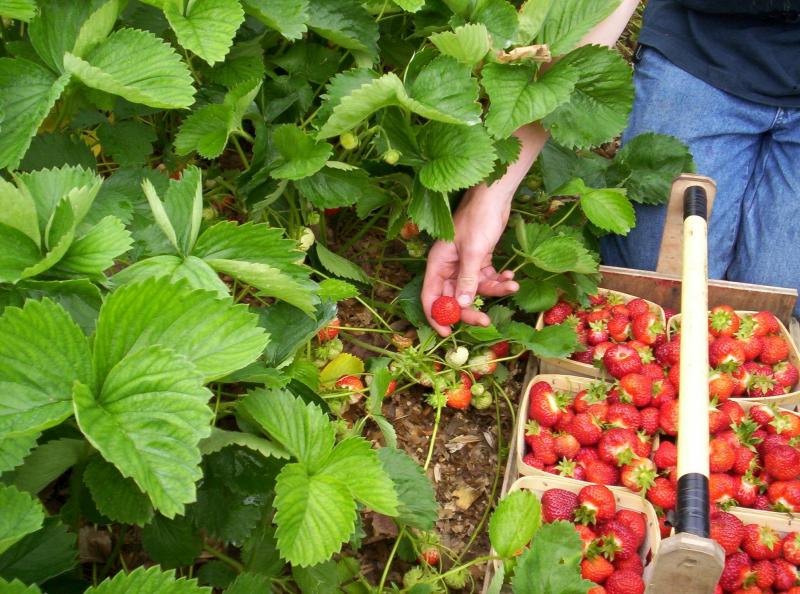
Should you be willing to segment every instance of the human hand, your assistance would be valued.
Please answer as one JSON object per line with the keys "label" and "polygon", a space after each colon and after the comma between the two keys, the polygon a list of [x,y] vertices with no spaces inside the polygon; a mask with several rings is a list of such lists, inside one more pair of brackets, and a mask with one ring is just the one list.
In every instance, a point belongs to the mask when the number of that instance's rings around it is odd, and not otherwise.
{"label": "human hand", "polygon": [[490,322],[488,315],[471,307],[476,294],[498,297],[510,294],[518,290],[519,286],[513,279],[513,271],[496,271],[491,265],[492,253],[506,227],[510,211],[511,197],[483,185],[470,189],[454,215],[455,237],[453,242],[437,241],[430,249],[421,297],[422,306],[430,325],[442,336],[450,335],[450,328],[436,323],[431,316],[431,305],[441,295],[455,296],[462,308],[462,321],[475,325],[487,326]]}

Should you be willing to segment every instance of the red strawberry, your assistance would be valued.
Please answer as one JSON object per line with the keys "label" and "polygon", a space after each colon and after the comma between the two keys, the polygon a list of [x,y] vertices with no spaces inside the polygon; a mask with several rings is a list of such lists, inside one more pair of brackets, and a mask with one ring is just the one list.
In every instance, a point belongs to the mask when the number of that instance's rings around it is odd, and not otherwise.
{"label": "red strawberry", "polygon": [[789,348],[787,343],[781,336],[773,335],[767,335],[762,338],[762,350],[759,357],[760,362],[767,365],[774,365],[787,359],[789,352]]}
{"label": "red strawberry", "polygon": [[590,558],[586,558],[581,561],[581,576],[585,579],[598,584],[602,584],[614,571],[614,566],[602,556],[598,555]]}
{"label": "red strawberry", "polygon": [[439,324],[443,326],[447,326],[455,324],[461,320],[461,307],[456,299],[451,296],[439,296],[433,303],[431,307],[431,317]]}
{"label": "red strawberry", "polygon": [[709,444],[709,456],[710,472],[727,472],[732,468],[736,459],[736,455],[734,449],[728,442],[720,439],[712,439]]}
{"label": "red strawberry", "polygon": [[672,531],[672,527],[665,515],[661,512],[658,516],[660,534],[662,538],[666,538],[670,536]]}
{"label": "red strawberry", "polygon": [[666,376],[663,369],[659,364],[651,362],[643,365],[641,373],[645,375],[655,381],[660,380],[664,380]]}
{"label": "red strawberry", "polygon": [[727,371],[734,369],[745,362],[745,356],[744,349],[740,342],[735,339],[728,336],[720,336],[709,345],[709,360],[712,367],[720,367]]}
{"label": "red strawberry", "polygon": [[675,508],[677,501],[677,492],[675,487],[669,479],[662,477],[657,477],[652,486],[648,490],[646,495],[648,500],[654,505],[664,510],[671,510]]}
{"label": "red strawberry", "polygon": [[619,342],[625,342],[630,337],[631,329],[630,321],[628,317],[614,316],[607,322],[607,329],[609,337],[614,341]]}
{"label": "red strawberry", "polygon": [[745,415],[744,409],[736,402],[730,400],[720,404],[718,408],[726,413],[731,420],[732,423],[739,424]]}
{"label": "red strawberry", "polygon": [[773,588],[776,590],[788,590],[798,584],[798,571],[795,565],[784,559],[775,559],[773,563],[775,570],[775,579],[773,583]]}
{"label": "red strawberry", "polygon": [[596,444],[600,439],[602,435],[602,430],[591,415],[587,413],[578,413],[574,418],[570,426],[569,431],[578,441],[583,446],[588,446]]}
{"label": "red strawberry", "polygon": [[566,458],[570,460],[574,459],[580,449],[580,444],[574,436],[568,433],[559,434],[555,439],[555,452],[559,458]]}
{"label": "red strawberry", "polygon": [[601,309],[596,309],[586,314],[585,320],[587,324],[600,321],[607,321],[611,319],[611,315],[609,310],[605,308],[599,308]]}
{"label": "red strawberry", "polygon": [[734,378],[730,374],[718,371],[713,371],[709,377],[709,398],[714,399],[721,403],[729,399],[732,395],[736,386]]}
{"label": "red strawberry", "polygon": [[644,375],[637,373],[631,373],[625,375],[619,379],[620,398],[622,402],[629,402],[633,404],[638,408],[642,408],[650,404],[652,397],[652,379]]}
{"label": "red strawberry", "polygon": [[671,340],[655,348],[655,354],[656,360],[664,366],[673,366],[679,364],[680,356],[680,336],[676,336],[669,339]]}
{"label": "red strawberry", "polygon": [[607,328],[607,324],[605,320],[600,320],[590,323],[587,335],[588,344],[593,346],[605,342],[609,340],[609,332]]}
{"label": "red strawberry", "polygon": [[631,330],[634,338],[646,345],[652,345],[656,343],[658,335],[663,334],[664,330],[663,325],[660,318],[650,311],[644,314],[633,316],[631,324]]}
{"label": "red strawberry", "polygon": [[663,403],[669,400],[673,400],[677,398],[677,392],[675,387],[669,379],[662,379],[653,381],[652,388],[652,394],[651,405],[657,407],[661,407]]}
{"label": "red strawberry", "polygon": [[659,446],[654,455],[653,459],[658,469],[664,469],[677,464],[677,449],[675,444],[670,441],[662,440],[659,445]]}
{"label": "red strawberry", "polygon": [[[636,350],[640,357],[643,367],[647,364],[655,361],[652,348],[651,347],[637,340],[628,341],[627,345]],[[658,342],[658,338],[664,335],[658,335],[656,345],[661,344]]]}
{"label": "red strawberry", "polygon": [[731,307],[727,305],[713,307],[709,313],[708,330],[714,337],[725,336],[731,336],[738,331],[741,321],[739,317]]}
{"label": "red strawberry", "polygon": [[335,387],[354,392],[361,392],[364,390],[364,386],[361,380],[357,376],[351,375],[347,375],[342,377],[335,383]]}
{"label": "red strawberry", "polygon": [[643,513],[636,511],[625,509],[619,509],[615,515],[615,519],[628,526],[635,535],[637,544],[637,548],[644,542],[646,534],[646,521]]}
{"label": "red strawberry", "polygon": [[601,293],[599,292],[594,294],[588,295],[587,296],[590,302],[594,306],[598,306],[606,304],[608,301],[608,295],[605,293]]}
{"label": "red strawberry", "polygon": [[637,438],[636,432],[632,429],[612,428],[603,433],[598,443],[597,448],[600,459],[610,464],[622,465],[630,463],[635,455],[635,449]]}
{"label": "red strawberry", "polygon": [[555,439],[549,429],[541,427],[534,421],[530,421],[526,426],[526,430],[525,437],[526,441],[533,451],[534,455],[546,465],[551,464],[555,464],[558,459],[555,449]]}
{"label": "red strawberry", "polygon": [[336,337],[339,333],[340,322],[338,318],[334,318],[328,325],[321,329],[319,331],[317,335],[320,342],[326,342],[331,340]]}
{"label": "red strawberry", "polygon": [[573,309],[571,305],[563,301],[559,301],[558,303],[544,313],[543,319],[546,325],[553,325],[560,324],[565,321],[567,317],[573,313]]}
{"label": "red strawberry", "polygon": [[668,372],[668,378],[671,383],[674,387],[677,393],[680,389],[680,366],[677,364],[671,367]]}
{"label": "red strawberry", "polygon": [[595,448],[593,447],[582,447],[578,453],[575,460],[579,464],[585,467],[588,463],[594,461],[598,461],[599,457]]}
{"label": "red strawberry", "polygon": [[607,594],[644,594],[645,586],[641,576],[632,571],[626,570],[614,572],[606,581],[604,585]]}
{"label": "red strawberry", "polygon": [[539,470],[543,470],[545,466],[543,462],[537,458],[533,452],[529,452],[524,455],[523,459],[523,463],[528,466],[535,468]]}
{"label": "red strawberry", "polygon": [[[770,588],[775,580],[775,568],[771,561],[767,560],[760,560],[752,565],[752,568],[755,581],[755,586],[763,590]],[[758,594],[762,594],[760,590]]]}
{"label": "red strawberry", "polygon": [[709,480],[709,496],[710,502],[725,506],[730,505],[735,501],[735,497],[738,487],[736,479],[730,475],[722,473],[711,473]]}
{"label": "red strawberry", "polygon": [[640,371],[642,366],[641,358],[636,350],[627,345],[617,344],[609,348],[605,353],[603,357],[603,362],[609,374],[618,379],[629,373],[636,373]]}
{"label": "red strawberry", "polygon": [[531,388],[529,392],[529,417],[537,421],[541,426],[550,427],[557,423],[562,413],[559,399],[548,382],[541,381],[535,383]]}
{"label": "red strawberry", "polygon": [[800,436],[800,415],[788,411],[778,412],[774,419],[766,426],[769,433],[776,433],[791,438]]}
{"label": "red strawberry", "polygon": [[764,455],[764,468],[773,477],[778,480],[795,480],[800,474],[800,451],[789,445],[777,445]]}
{"label": "red strawberry", "polygon": [[774,407],[764,404],[756,404],[749,409],[749,416],[760,426],[765,427],[775,418],[775,411]]}
{"label": "red strawberry", "polygon": [[777,383],[779,385],[790,389],[794,388],[800,379],[798,369],[791,363],[787,361],[782,361],[773,366],[773,378]]}
{"label": "red strawberry", "polygon": [[605,485],[616,485],[619,481],[619,473],[615,467],[600,460],[586,462],[585,468],[586,470],[585,481]]}
{"label": "red strawberry", "polygon": [[451,408],[459,410],[467,410],[472,400],[472,394],[469,388],[462,384],[445,391],[446,401],[446,405]]}
{"label": "red strawberry", "polygon": [[731,471],[739,475],[743,475],[752,469],[756,455],[754,451],[746,447],[735,447],[735,461]]}
{"label": "red strawberry", "polygon": [[593,351],[590,349],[582,351],[576,352],[570,355],[570,359],[574,360],[574,361],[588,365],[592,365],[594,360],[593,357]]}
{"label": "red strawberry", "polygon": [[575,414],[571,408],[566,408],[562,413],[558,421],[552,429],[562,432],[567,432],[574,418]]}
{"label": "red strawberry", "polygon": [[647,458],[637,458],[629,464],[623,466],[621,470],[621,481],[623,485],[632,491],[637,493],[648,489],[653,485],[657,472],[654,463]]}
{"label": "red strawberry", "polygon": [[752,570],[750,560],[746,554],[741,552],[737,552],[728,556],[725,561],[725,565],[719,583],[723,590],[730,593],[735,591],[743,585],[745,581],[751,574]]}
{"label": "red strawberry", "polygon": [[489,346],[489,348],[492,352],[496,358],[503,358],[509,355],[510,349],[510,342],[504,340]]}
{"label": "red strawberry", "polygon": [[418,558],[420,563],[421,563],[433,566],[438,564],[440,560],[440,555],[438,547],[434,546],[429,546],[422,549]]}
{"label": "red strawberry", "polygon": [[610,308],[610,312],[612,317],[621,317],[626,319],[630,319],[631,315],[627,307],[623,304],[615,304]]}
{"label": "red strawberry", "polygon": [[730,555],[738,551],[744,536],[744,524],[735,515],[722,511],[715,511],[711,513],[710,524],[710,532],[711,538],[717,541],[724,550],[726,555]]}
{"label": "red strawberry", "polygon": [[659,409],[653,406],[645,408],[641,410],[641,428],[644,433],[651,436],[658,432],[660,425],[659,426],[660,413]]}
{"label": "red strawberry", "polygon": [[[596,533],[592,529],[585,525],[581,524],[573,524],[576,531],[581,539],[583,543],[583,553],[585,554],[597,537]],[[571,521],[571,517],[569,518],[565,518],[566,520]]]}
{"label": "red strawberry", "polygon": [[780,557],[782,550],[782,545],[781,538],[775,530],[768,526],[761,526],[754,524],[749,524],[744,526],[744,535],[741,546],[744,551],[754,560],[769,559],[774,559]]}
{"label": "red strawberry", "polygon": [[591,364],[599,366],[602,362],[606,352],[610,347],[614,346],[615,343],[611,342],[602,342],[597,344],[592,351],[592,359]]}
{"label": "red strawberry", "polygon": [[613,427],[626,428],[634,430],[638,430],[641,425],[641,413],[633,404],[616,403],[608,406],[606,417],[606,423]]}
{"label": "red strawberry", "polygon": [[616,502],[613,494],[606,486],[594,484],[583,487],[578,494],[579,503],[574,515],[577,522],[585,524],[594,524],[603,522],[612,519],[616,512]]}
{"label": "red strawberry", "polygon": [[641,315],[648,313],[650,310],[648,303],[643,299],[639,298],[635,298],[624,305],[632,318]]}
{"label": "red strawberry", "polygon": [[549,523],[559,520],[571,521],[579,503],[578,495],[572,492],[557,488],[548,490],[541,496],[542,517],[544,522]]}
{"label": "red strawberry", "polygon": [[713,435],[725,429],[730,423],[730,419],[723,411],[718,408],[713,406],[709,406],[709,433]]}
{"label": "red strawberry", "polygon": [[754,323],[753,333],[758,336],[763,336],[780,332],[780,327],[779,323],[773,314],[768,311],[761,311],[751,316]]}
{"label": "red strawberry", "polygon": [[604,524],[599,531],[599,537],[602,542],[602,551],[610,560],[625,560],[637,554],[637,538],[633,531],[625,524],[617,520],[612,519]]}
{"label": "red strawberry", "polygon": [[417,225],[411,221],[407,221],[403,226],[400,231],[400,235],[403,239],[408,240],[419,235],[420,231]]}
{"label": "red strawberry", "polygon": [[613,564],[616,571],[631,571],[640,576],[643,574],[644,568],[641,560],[639,556],[635,555],[625,560],[616,559]]}
{"label": "red strawberry", "polygon": [[672,400],[666,402],[661,406],[659,423],[662,430],[669,435],[673,436],[677,435],[678,413],[678,400]]}
{"label": "red strawberry", "polygon": [[751,375],[748,383],[747,392],[750,397],[764,397],[772,394],[776,386],[776,381],[772,378],[770,369],[769,373],[755,373]]}
{"label": "red strawberry", "polygon": [[800,565],[800,533],[796,532],[790,532],[783,537],[782,546],[782,552],[784,559],[795,565]]}
{"label": "red strawberry", "polygon": [[756,503],[759,496],[761,481],[753,477],[752,473],[749,472],[739,477],[735,498],[738,505],[744,507],[753,507]]}

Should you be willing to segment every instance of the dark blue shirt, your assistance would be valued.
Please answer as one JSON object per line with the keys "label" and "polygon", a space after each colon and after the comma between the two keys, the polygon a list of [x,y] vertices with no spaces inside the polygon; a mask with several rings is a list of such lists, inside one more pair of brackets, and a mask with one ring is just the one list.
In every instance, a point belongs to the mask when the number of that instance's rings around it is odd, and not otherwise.
{"label": "dark blue shirt", "polygon": [[645,11],[644,20],[639,42],[657,49],[674,64],[711,85],[742,98],[763,104],[786,107],[800,107],[800,0],[650,0]]}

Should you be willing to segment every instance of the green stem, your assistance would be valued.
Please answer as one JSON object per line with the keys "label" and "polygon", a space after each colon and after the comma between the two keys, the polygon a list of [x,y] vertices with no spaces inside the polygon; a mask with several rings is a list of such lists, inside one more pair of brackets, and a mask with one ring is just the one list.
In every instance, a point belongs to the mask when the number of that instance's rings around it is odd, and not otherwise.
{"label": "green stem", "polygon": [[457,573],[472,566],[491,561],[497,560],[501,560],[501,558],[489,555],[478,557],[462,565],[454,567],[445,573],[437,574],[427,579],[422,579],[417,583],[430,583],[442,580],[446,577]]}
{"label": "green stem", "polygon": [[231,139],[238,154],[242,162],[246,169],[250,169],[250,165],[248,160],[240,144],[236,135],[231,135]]}
{"label": "green stem", "polygon": [[383,214],[385,209],[381,209],[372,219],[362,226],[359,232],[357,233],[343,245],[340,251],[343,253],[348,249],[375,225],[379,219]]}
{"label": "green stem", "polygon": [[581,200],[576,200],[571,207],[555,224],[551,225],[551,228],[554,229],[559,225],[569,218],[574,211],[577,207],[580,201]]}
{"label": "green stem", "polygon": [[112,567],[112,564],[114,560],[120,557],[121,548],[124,540],[126,529],[126,525],[120,525],[119,534],[114,543],[114,546],[102,571],[98,577],[98,580],[101,581],[108,575]]}
{"label": "green stem", "polygon": [[391,357],[394,357],[394,353],[385,349],[378,347],[360,340],[347,333],[343,333],[342,335],[344,339],[351,343],[364,349]]}
{"label": "green stem", "polygon": [[233,568],[238,572],[241,573],[245,571],[243,564],[229,556],[225,553],[206,544],[203,544],[203,550],[204,550],[227,564]]}
{"label": "green stem", "polygon": [[405,532],[405,526],[402,526],[399,531],[386,562],[377,590],[378,594],[383,593],[384,586],[390,570],[394,557],[395,556],[400,542]]}
{"label": "green stem", "polygon": [[425,462],[423,467],[426,472],[429,467],[435,447],[435,442],[437,435],[441,417],[442,406],[438,406],[436,411],[436,415],[428,451]]}

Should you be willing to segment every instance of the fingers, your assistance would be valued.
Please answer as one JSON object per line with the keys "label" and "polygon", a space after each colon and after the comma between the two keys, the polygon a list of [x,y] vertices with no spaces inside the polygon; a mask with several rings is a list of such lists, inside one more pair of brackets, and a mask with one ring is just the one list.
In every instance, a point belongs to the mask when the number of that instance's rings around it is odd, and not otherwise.
{"label": "fingers", "polygon": [[462,255],[457,278],[455,296],[459,304],[463,308],[467,308],[473,303],[478,287],[480,281],[482,265],[485,254],[477,250],[466,249]]}
{"label": "fingers", "polygon": [[[420,297],[423,310],[427,320],[431,327],[442,337],[449,336],[451,332],[449,327],[438,324],[431,316],[431,309],[433,302],[447,290],[449,290],[451,296],[454,289],[452,281],[446,280],[441,273],[441,263],[436,252],[433,248],[429,254],[422,290]],[[449,287],[445,287],[445,283],[449,283]]]}
{"label": "fingers", "polygon": [[462,309],[462,322],[472,325],[481,326],[490,326],[491,321],[488,315],[483,312],[469,308],[467,309]]}

